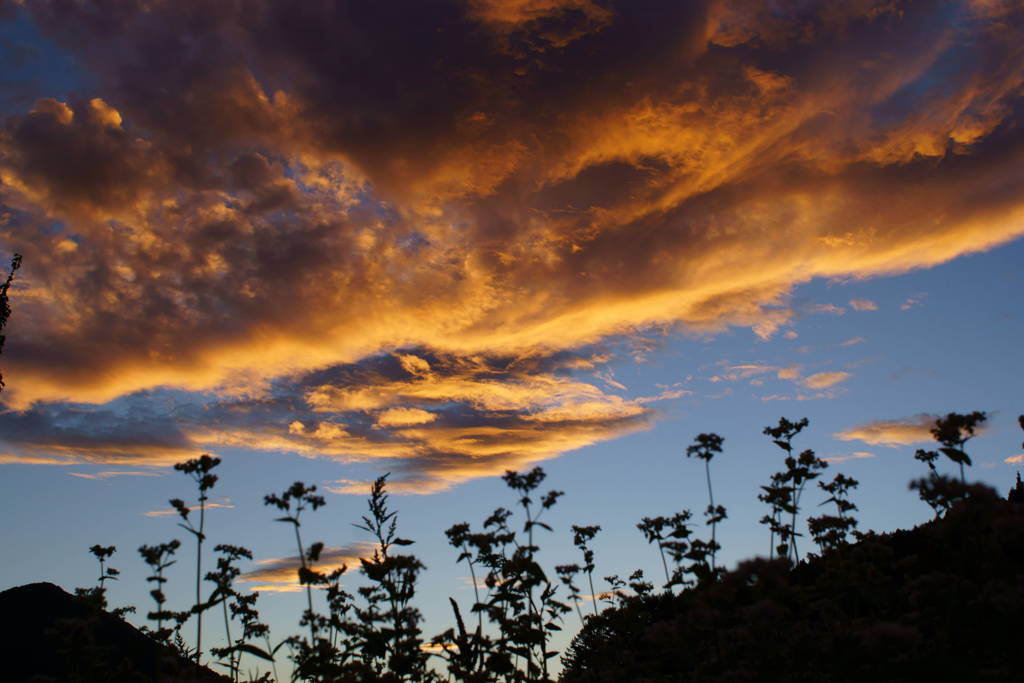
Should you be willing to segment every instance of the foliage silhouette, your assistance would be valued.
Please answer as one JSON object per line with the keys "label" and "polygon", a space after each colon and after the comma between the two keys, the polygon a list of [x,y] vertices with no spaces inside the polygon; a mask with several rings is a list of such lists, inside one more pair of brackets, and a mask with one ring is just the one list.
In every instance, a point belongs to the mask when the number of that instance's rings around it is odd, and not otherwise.
{"label": "foliage silhouette", "polygon": [[[229,670],[233,683],[239,680],[241,657],[245,653],[273,662],[273,657],[269,652],[249,642],[251,639],[267,635],[268,629],[265,624],[259,623],[259,615],[254,606],[259,594],[241,595],[234,589],[233,582],[242,573],[235,563],[242,559],[253,560],[253,554],[248,548],[227,544],[218,544],[213,550],[221,555],[217,560],[216,570],[206,575],[206,580],[215,583],[213,595],[219,597],[222,609],[227,647],[221,648],[211,648],[211,653],[218,657],[228,657],[227,662],[219,662]],[[232,639],[231,620],[236,617],[240,619],[243,629],[239,639]]]}
{"label": "foliage silhouette", "polygon": [[955,503],[944,517],[914,529],[883,535],[863,533],[856,543],[839,545],[794,566],[783,560],[749,559],[713,583],[706,583],[677,595],[665,593],[634,597],[588,621],[564,656],[564,682],[641,680],[650,682],[725,680],[832,681],[1013,680],[1020,674],[1013,657],[1019,635],[1019,607],[1024,599],[1019,569],[1024,558],[1024,509],[1000,499],[988,487],[973,484],[971,498]]}
{"label": "foliage silhouette", "polygon": [[287,514],[274,521],[292,524],[300,565],[297,571],[298,582],[304,586],[307,600],[307,607],[300,620],[300,626],[308,627],[310,636],[308,640],[295,636],[283,641],[293,648],[293,659],[296,664],[295,677],[304,677],[308,680],[319,680],[333,664],[333,653],[325,651],[318,634],[318,627],[324,625],[313,607],[312,586],[327,583],[328,577],[312,568],[319,559],[324,543],[316,542],[307,550],[303,544],[300,530],[302,513],[309,508],[315,511],[327,503],[323,496],[316,494],[316,486],[297,482],[280,494],[269,494],[264,497],[264,505],[275,507]]}
{"label": "foliage silhouette", "polygon": [[[561,629],[562,616],[573,609],[555,598],[557,586],[551,582],[536,558],[539,547],[535,542],[535,530],[539,528],[551,532],[551,527],[541,520],[544,512],[554,506],[564,492],[552,490],[536,498],[536,491],[546,476],[540,467],[524,473],[506,472],[502,479],[517,496],[524,518],[521,539],[509,524],[515,513],[500,507],[483,523],[484,532],[472,533],[467,523],[457,524],[446,531],[450,544],[461,550],[458,561],[467,561],[474,578],[477,565],[486,571],[484,582],[486,593],[482,600],[478,590],[473,611],[478,613],[478,626],[473,634],[468,633],[457,602],[451,600],[458,630],[449,629],[432,640],[433,644],[442,649],[451,676],[460,681],[549,681],[549,661],[558,653],[548,649],[549,634]],[[487,617],[496,632],[493,637],[483,632],[482,615]]]}
{"label": "foliage silhouette", "polygon": [[[928,465],[929,471],[928,477],[913,480],[909,485],[910,489],[918,491],[919,497],[931,507],[937,517],[950,509],[954,503],[969,494],[970,488],[966,483],[964,465],[972,465],[971,459],[963,449],[967,441],[973,438],[977,430],[987,419],[986,413],[978,411],[966,414],[949,413],[944,417],[938,418],[930,431],[933,437],[940,445],[938,451],[917,449],[914,458]],[[960,482],[954,482],[948,478],[939,474],[936,465],[940,452],[959,465],[960,475]]]}
{"label": "foliage silhouette", "polygon": [[[21,265],[21,254],[14,254],[12,258],[9,273],[5,281],[0,287],[0,353],[2,353],[5,341],[5,336],[3,332],[12,311],[9,304],[9,299],[8,292],[14,279],[14,275]],[[0,373],[0,392],[4,389],[5,385],[2,373]]]}
{"label": "foliage silhouette", "polygon": [[164,608],[167,599],[163,589],[168,580],[162,573],[177,561],[171,559],[180,546],[180,541],[175,540],[155,546],[142,545],[138,550],[140,554],[153,573],[145,580],[154,584],[153,589],[149,593],[156,603],[156,610],[148,613],[147,618],[157,622],[157,629],[150,634],[159,642],[166,643],[171,636],[172,629],[162,627],[165,620],[174,620],[180,629],[181,623],[189,616],[187,612],[183,614],[169,611]]}
{"label": "foliage silhouette", "polygon": [[[765,493],[758,498],[771,506],[771,514],[760,521],[770,526],[773,543],[776,535],[781,539],[775,550],[781,556],[790,557],[794,562],[799,561],[797,538],[803,535],[796,530],[801,498],[806,484],[820,476],[820,471],[828,467],[828,463],[818,458],[813,450],[806,449],[797,456],[793,455],[792,439],[810,424],[806,417],[794,423],[783,417],[776,426],[764,428],[763,433],[772,438],[773,442],[787,454],[784,461],[787,470],[772,475],[770,486],[761,486]],[[790,514],[790,522],[787,526],[782,522],[783,514]]]}
{"label": "foliage silhouette", "polygon": [[[569,569],[575,567],[579,570],[586,573],[590,590],[590,600],[592,604],[594,615],[598,615],[597,604],[597,597],[593,582],[593,572],[595,568],[594,559],[594,552],[589,546],[589,542],[601,531],[601,527],[596,525],[588,526],[573,525],[571,529],[573,534],[573,544],[581,551],[584,563],[581,567],[577,565],[569,565]],[[570,596],[574,601],[579,612],[578,597],[578,590],[570,581],[567,585],[576,596]],[[582,614],[580,614],[581,624],[584,620]]]}
{"label": "foliage silhouette", "polygon": [[[845,680],[871,677],[908,681],[952,672],[967,675],[970,656],[993,665],[972,673],[975,679],[1006,677],[1004,659],[980,635],[985,627],[973,622],[967,627],[955,620],[956,609],[978,622],[987,613],[1002,632],[991,641],[1006,646],[1007,608],[997,600],[1004,593],[1024,605],[1018,567],[1024,559],[1024,506],[999,501],[990,488],[939,475],[935,463],[940,452],[962,466],[971,461],[962,448],[985,420],[984,412],[941,417],[932,432],[942,449],[917,457],[929,466],[929,475],[910,484],[936,510],[936,519],[914,530],[886,535],[858,532],[851,495],[859,482],[841,473],[816,485],[835,512],[807,518],[807,529],[820,551],[803,559],[797,549],[799,513],[807,482],[816,481],[827,464],[808,449],[795,456],[792,441],[809,423],[784,419],[763,431],[785,452],[785,470],[775,473],[759,498],[770,505],[771,557],[746,561],[730,572],[716,564],[716,527],[726,513],[714,500],[709,460],[722,451],[722,437],[700,433],[686,453],[704,460],[711,540],[695,539],[689,509],[670,516],[646,517],[637,525],[647,541],[658,546],[666,581],[660,592],[637,569],[626,578],[606,576],[611,589],[598,597],[594,588],[596,526],[572,525],[572,541],[583,562],[555,567],[556,583],[540,565],[536,531],[554,531],[542,518],[563,494],[559,491],[539,492],[545,471],[507,472],[502,479],[515,495],[519,513],[498,507],[475,533],[468,523],[455,524],[444,533],[473,580],[475,626],[468,627],[461,605],[449,598],[455,624],[423,645],[420,611],[413,605],[422,561],[397,551],[414,543],[397,535],[397,513],[390,508],[386,475],[372,483],[367,512],[355,526],[375,538],[373,555],[359,559],[362,582],[354,597],[340,587],[345,566],[328,573],[318,570],[324,543],[304,544],[300,530],[303,512],[326,504],[316,487],[297,482],[280,494],[265,495],[264,503],[286,513],[276,520],[292,524],[298,554],[297,581],[305,589],[306,605],[298,624],[309,636],[289,636],[274,647],[255,607],[257,594],[241,595],[234,587],[240,561],[253,559],[248,548],[218,543],[216,568],[204,577],[215,586],[205,602],[197,588],[196,604],[181,613],[165,609],[164,574],[180,544],[177,540],[138,549],[149,567],[156,609],[147,616],[157,622],[149,637],[198,657],[201,631],[198,627],[194,652],[181,639],[181,624],[220,604],[227,646],[210,649],[236,682],[242,679],[242,655],[271,663],[275,673],[249,674],[248,681],[277,681],[275,655],[282,646],[289,647],[294,681],[435,682],[443,675],[428,666],[429,650],[440,656],[448,679],[468,683],[551,683],[550,638],[572,607],[556,595],[561,583],[583,626],[562,658],[564,681],[777,679],[782,680]],[[203,510],[218,459],[206,456],[177,466],[198,484],[200,518],[195,526],[183,501],[170,501],[197,540],[197,557],[205,539]],[[115,548],[97,545],[89,548],[101,565],[97,588],[81,590],[98,608],[105,603],[105,584],[119,573],[106,565]],[[583,614],[577,578],[586,573],[594,614]],[[324,598],[325,612],[315,610],[313,588]],[[1024,500],[1024,485],[1018,484],[1010,496]],[[599,612],[598,598],[609,606]]]}
{"label": "foliage silhouette", "polygon": [[369,532],[376,538],[377,545],[371,558],[361,558],[361,571],[371,582],[357,590],[366,603],[366,608],[357,608],[359,644],[363,662],[371,668],[379,680],[418,681],[425,677],[427,656],[421,648],[422,642],[419,626],[422,617],[418,609],[411,606],[418,574],[426,567],[414,556],[407,554],[394,554],[391,548],[409,546],[414,542],[397,536],[397,513],[389,509],[386,488],[387,474],[374,481],[368,505],[370,514],[356,527]]}
{"label": "foliage silhouette", "polygon": [[836,508],[836,515],[824,515],[808,518],[808,527],[813,539],[819,546],[822,552],[837,548],[845,544],[850,533],[856,533],[857,520],[849,514],[857,510],[857,506],[848,500],[848,494],[860,484],[857,480],[838,473],[830,483],[818,482],[818,486],[830,496],[821,505],[832,503]]}
{"label": "foliage silhouette", "polygon": [[941,444],[940,451],[951,460],[959,465],[961,482],[965,484],[964,464],[972,465],[972,461],[963,449],[967,441],[974,437],[977,428],[987,420],[986,413],[977,411],[967,414],[949,413],[943,418],[939,418],[931,431],[935,440]]}

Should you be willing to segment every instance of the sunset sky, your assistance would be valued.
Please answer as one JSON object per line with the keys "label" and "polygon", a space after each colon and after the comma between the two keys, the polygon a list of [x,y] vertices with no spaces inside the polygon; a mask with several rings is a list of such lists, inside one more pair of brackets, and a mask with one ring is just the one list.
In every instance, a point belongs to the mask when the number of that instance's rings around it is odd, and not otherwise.
{"label": "sunset sky", "polygon": [[[969,475],[1006,491],[1024,459],[1016,416],[1024,410],[1024,6],[1015,0],[905,1],[408,0],[387,2],[251,0],[0,0],[0,258],[22,253],[0,367],[8,386],[0,396],[0,509],[5,514],[0,589],[36,580],[83,587],[96,577],[88,545],[118,545],[112,602],[152,609],[137,546],[186,537],[167,513],[167,498],[195,499],[191,482],[170,465],[207,452],[224,458],[209,520],[210,541],[248,545],[259,561],[246,576],[279,639],[296,631],[300,606],[288,562],[293,540],[261,498],[302,479],[329,493],[303,532],[330,545],[335,559],[356,557],[369,536],[351,526],[364,511],[368,482],[389,471],[402,533],[428,566],[420,604],[428,636],[449,627],[448,595],[468,603],[472,591],[442,530],[516,502],[495,475],[540,464],[565,496],[551,512],[547,564],[576,561],[568,525],[602,524],[595,546],[600,576],[643,567],[657,578],[659,557],[634,527],[639,518],[707,505],[703,467],[683,454],[698,432],[724,435],[726,451],[711,463],[717,496],[730,512],[718,533],[727,563],[768,551],[758,487],[782,466],[780,452],[760,432],[783,415],[812,421],[797,441],[857,480],[861,527],[889,530],[922,522],[932,513],[906,486],[927,470],[911,456],[929,441],[935,415],[984,409],[991,419],[967,449],[976,462]],[[191,549],[171,574],[171,593],[186,604]],[[810,514],[825,495],[811,492]]]}

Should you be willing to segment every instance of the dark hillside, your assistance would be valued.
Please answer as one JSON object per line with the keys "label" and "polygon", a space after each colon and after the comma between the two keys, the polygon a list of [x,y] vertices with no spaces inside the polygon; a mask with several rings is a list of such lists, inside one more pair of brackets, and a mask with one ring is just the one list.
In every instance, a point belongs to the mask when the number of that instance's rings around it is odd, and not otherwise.
{"label": "dark hillside", "polygon": [[14,683],[51,681],[88,683],[101,681],[141,683],[156,680],[157,655],[160,655],[161,681],[224,681],[228,680],[208,670],[195,667],[118,617],[101,610],[88,601],[71,595],[52,583],[35,583],[10,589],[0,593],[0,657],[4,663],[3,680]]}
{"label": "dark hillside", "polygon": [[1024,506],[1001,499],[988,487],[972,486],[972,496],[932,522],[889,534],[863,533],[857,542],[791,567],[783,560],[750,559],[722,578],[679,595],[663,594],[627,599],[619,606],[589,619],[564,658],[563,682],[604,681],[860,681],[1024,680],[1019,656],[1024,616]]}

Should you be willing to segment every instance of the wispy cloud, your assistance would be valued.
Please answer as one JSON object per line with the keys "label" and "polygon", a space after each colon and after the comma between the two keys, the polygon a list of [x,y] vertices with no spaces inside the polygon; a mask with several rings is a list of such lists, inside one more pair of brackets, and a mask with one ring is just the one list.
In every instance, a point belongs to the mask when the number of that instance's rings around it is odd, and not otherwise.
{"label": "wispy cloud", "polygon": [[905,299],[905,301],[901,304],[900,309],[906,311],[922,303],[927,295],[927,294],[922,293],[920,294],[916,294]]}
{"label": "wispy cloud", "polygon": [[845,462],[850,460],[865,459],[869,459],[877,457],[875,454],[863,451],[856,451],[847,455],[837,456],[831,456],[823,457],[822,460],[832,463]]}
{"label": "wispy cloud", "polygon": [[835,304],[816,304],[808,307],[808,311],[812,313],[839,315],[844,315],[846,311],[844,307],[833,305]]}
{"label": "wispy cloud", "polygon": [[[144,515],[148,517],[156,517],[175,516],[180,513],[175,509],[167,509],[153,510],[145,512]],[[220,502],[207,502],[205,505],[206,509],[221,508],[225,508],[230,509],[236,507],[228,499]],[[188,507],[190,511],[198,509],[198,506]]]}
{"label": "wispy cloud", "polygon": [[0,464],[43,465],[66,466],[82,464],[82,461],[72,457],[46,456],[5,452],[0,454]]}
{"label": "wispy cloud", "polygon": [[873,300],[856,298],[850,300],[848,303],[851,308],[858,311],[874,311],[878,309],[877,305]]}
{"label": "wispy cloud", "polygon": [[1004,459],[1004,462],[1010,464],[1024,464],[1024,453],[1011,456],[1009,456]]}
{"label": "wispy cloud", "polygon": [[154,477],[161,476],[160,472],[140,471],[104,471],[95,473],[69,472],[68,475],[80,478],[92,480],[99,480],[125,476],[133,476]]}

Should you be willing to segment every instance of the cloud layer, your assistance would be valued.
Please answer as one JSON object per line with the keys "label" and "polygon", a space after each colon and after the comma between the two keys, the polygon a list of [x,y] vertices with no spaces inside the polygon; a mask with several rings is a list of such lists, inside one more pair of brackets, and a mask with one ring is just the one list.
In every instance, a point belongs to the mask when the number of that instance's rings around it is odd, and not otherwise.
{"label": "cloud layer", "polygon": [[[427,490],[544,458],[642,427],[653,417],[647,399],[607,393],[592,378],[599,345],[651,327],[712,332],[737,324],[768,338],[793,316],[786,297],[795,285],[816,277],[859,278],[926,267],[1014,239],[1024,233],[1024,9],[1011,2],[944,2],[758,3],[567,0],[290,3],[268,0],[243,3],[25,0],[23,12],[94,74],[96,90],[9,116],[0,135],[0,239],[26,256],[5,354],[7,449],[17,457],[167,463],[219,445],[242,445],[345,458],[390,458],[407,464],[407,480]],[[191,396],[165,411],[148,392],[162,386]],[[845,373],[820,373],[803,379],[809,389],[827,388],[845,379]],[[158,427],[116,407],[117,400],[159,413]]]}

